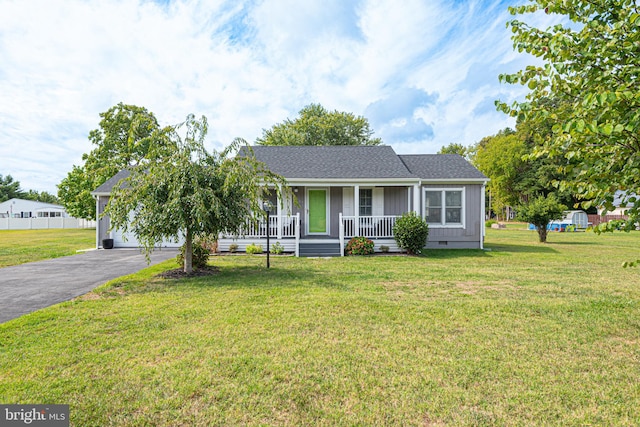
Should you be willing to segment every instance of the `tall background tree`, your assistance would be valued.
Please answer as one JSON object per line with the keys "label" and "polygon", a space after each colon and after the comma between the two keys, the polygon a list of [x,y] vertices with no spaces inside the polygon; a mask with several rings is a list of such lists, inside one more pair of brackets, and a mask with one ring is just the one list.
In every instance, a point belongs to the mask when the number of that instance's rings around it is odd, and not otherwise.
{"label": "tall background tree", "polygon": [[484,138],[471,148],[470,155],[472,163],[491,180],[487,185],[487,190],[490,194],[488,207],[500,217],[504,215],[505,209],[516,206],[520,201],[521,194],[519,190],[519,183],[524,172],[525,164],[523,157],[526,153],[526,146],[523,140],[512,130],[508,128],[495,135]]}
{"label": "tall background tree", "polygon": [[589,1],[531,0],[528,5],[508,8],[513,15],[524,16],[534,13],[559,14],[568,21],[567,25],[560,24],[544,29],[534,27],[518,19],[510,21],[515,49],[526,52],[542,60],[542,65],[530,66],[514,74],[504,74],[500,76],[502,82],[526,85],[530,91],[524,101],[509,104],[497,102],[498,108],[522,121],[539,126],[546,122],[552,132],[536,142],[536,155],[560,159],[564,176],[557,180],[558,189],[570,191],[581,199],[585,208],[602,203],[611,210],[615,190],[626,190],[631,223],[639,220],[640,208],[640,186],[640,28],[640,9],[636,0]]}
{"label": "tall background tree", "polygon": [[31,190],[25,191],[21,189],[20,182],[15,180],[11,175],[4,176],[0,175],[0,203],[13,198],[14,198],[38,201],[42,202],[55,204],[59,203],[58,199],[53,195],[45,191],[39,192],[35,190]]}
{"label": "tall background tree", "polygon": [[58,198],[54,195],[45,191],[39,192],[35,190],[28,190],[24,196],[24,199],[37,201],[47,203],[56,204],[60,203]]}
{"label": "tall background tree", "polygon": [[495,135],[486,137],[467,150],[471,162],[490,179],[486,189],[490,194],[488,199],[490,209],[500,217],[506,217],[506,209],[527,203],[534,198],[554,194],[561,204],[572,206],[578,201],[568,189],[559,189],[555,183],[565,177],[564,169],[565,159],[553,158],[547,155],[534,155],[536,148],[536,140],[543,138],[551,131],[544,127],[538,127],[526,122],[519,122],[515,130],[507,128]]}
{"label": "tall background tree", "polygon": [[20,185],[19,181],[15,181],[11,175],[4,176],[0,175],[0,203],[10,199],[15,198],[24,198],[25,192],[20,189]]}
{"label": "tall background tree", "polygon": [[165,143],[164,139],[152,137],[161,129],[154,115],[145,108],[136,106],[120,103],[99,115],[102,119],[99,124],[99,128],[91,131],[88,138],[95,148],[91,152],[83,154],[83,165],[79,166],[74,165],[72,169],[58,186],[58,197],[68,213],[75,217],[90,219],[95,219],[95,201],[90,193],[95,189],[122,169],[141,164],[152,148],[156,151],[164,147],[154,147],[154,145]]}
{"label": "tall background tree", "polygon": [[458,154],[466,158],[469,152],[468,151],[468,147],[465,146],[459,143],[451,143],[447,145],[442,147],[441,148],[438,152],[438,154]]}
{"label": "tall background tree", "polygon": [[382,141],[378,138],[373,138],[373,133],[366,118],[349,113],[337,111],[329,111],[319,104],[310,104],[299,111],[299,117],[295,119],[287,119],[283,122],[275,125],[270,130],[263,130],[263,135],[255,141],[259,145],[379,145]]}
{"label": "tall background tree", "polygon": [[[263,164],[255,160],[251,150],[243,140],[237,139],[223,152],[208,152],[203,145],[208,128],[205,116],[197,119],[191,114],[184,123],[166,130],[157,131],[154,135],[146,161],[130,166],[131,174],[113,193],[106,211],[110,215],[112,227],[126,232],[131,230],[149,254],[163,240],[176,240],[183,235],[185,239],[184,263],[183,268],[186,273],[192,272],[193,246],[194,239],[216,236],[220,233],[237,234],[254,214],[262,212],[261,201],[270,187],[279,192],[286,188],[284,179],[268,171]],[[242,146],[246,147],[242,156],[231,156]]]}

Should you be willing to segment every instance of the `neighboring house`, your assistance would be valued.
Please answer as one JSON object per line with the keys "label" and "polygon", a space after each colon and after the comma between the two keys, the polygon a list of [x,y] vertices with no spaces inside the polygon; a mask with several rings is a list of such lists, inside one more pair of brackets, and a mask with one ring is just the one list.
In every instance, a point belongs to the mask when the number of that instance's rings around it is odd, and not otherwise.
{"label": "neighboring house", "polygon": [[[485,202],[484,189],[488,179],[461,156],[453,154],[421,155],[397,155],[390,146],[256,146],[251,147],[257,159],[266,164],[271,171],[286,178],[295,198],[282,201],[276,200],[275,191],[268,201],[273,205],[269,225],[271,243],[280,242],[286,250],[302,256],[341,255],[342,249],[352,236],[365,236],[374,240],[376,252],[383,245],[389,246],[391,252],[399,251],[393,236],[393,227],[397,218],[410,210],[425,218],[430,227],[426,248],[483,248]],[[220,236],[218,244],[221,251],[228,251],[234,243],[239,251],[244,251],[249,243],[261,244],[266,251],[266,222],[249,223],[241,236]],[[91,193],[96,197],[98,216],[103,212],[113,187],[129,173],[122,171]],[[111,234],[115,246],[137,246],[134,236],[124,236],[116,231]],[[97,241],[99,247],[109,228],[108,216],[98,220]],[[239,155],[247,155],[244,148]],[[167,246],[178,246],[167,242]]]}
{"label": "neighboring house", "polygon": [[634,204],[627,202],[626,206],[622,206],[623,199],[631,197],[637,197],[632,193],[627,194],[623,191],[619,190],[615,192],[613,202],[614,210],[605,212],[606,209],[602,206],[598,208],[598,215],[611,215],[626,216],[630,207]]}
{"label": "neighboring house", "polygon": [[623,191],[619,190],[614,193],[613,205],[614,209],[609,211],[608,212],[604,206],[599,206],[597,210],[597,215],[593,214],[589,215],[589,220],[594,227],[602,223],[614,220],[625,220],[629,219],[628,210],[632,207],[633,203],[627,202],[627,206],[622,206],[623,200],[636,195],[633,193],[629,193],[628,195]]}
{"label": "neighboring house", "polygon": [[42,229],[77,228],[91,228],[95,226],[94,222],[70,217],[64,209],[64,207],[56,204],[14,198],[0,203],[0,230]]}
{"label": "neighboring house", "polygon": [[64,209],[64,207],[59,205],[30,200],[18,199],[14,198],[1,203],[0,204],[0,218],[47,218],[60,217],[65,218],[69,216]]}

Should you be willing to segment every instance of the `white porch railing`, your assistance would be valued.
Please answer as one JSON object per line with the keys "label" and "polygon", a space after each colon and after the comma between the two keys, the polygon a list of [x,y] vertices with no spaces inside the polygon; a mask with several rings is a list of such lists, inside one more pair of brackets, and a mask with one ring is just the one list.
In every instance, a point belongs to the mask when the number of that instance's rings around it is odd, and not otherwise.
{"label": "white porch railing", "polygon": [[379,216],[361,216],[356,218],[355,216],[344,216],[340,214],[340,225],[341,235],[345,238],[351,238],[357,236],[363,236],[369,238],[393,238],[393,228],[398,217],[389,215]]}
{"label": "white porch railing", "polygon": [[[298,212],[295,216],[282,216],[284,217],[272,216],[269,217],[269,237],[280,239],[283,238],[299,238],[300,232],[300,216]],[[265,220],[260,219],[256,221],[248,221],[239,235],[246,238],[267,238],[267,225]]]}
{"label": "white porch railing", "polygon": [[393,229],[398,216],[385,215],[383,216],[363,216],[359,217],[353,216],[343,216],[341,212],[339,215],[339,241],[341,249],[345,247],[345,240],[357,236],[363,236],[369,238],[393,238]]}

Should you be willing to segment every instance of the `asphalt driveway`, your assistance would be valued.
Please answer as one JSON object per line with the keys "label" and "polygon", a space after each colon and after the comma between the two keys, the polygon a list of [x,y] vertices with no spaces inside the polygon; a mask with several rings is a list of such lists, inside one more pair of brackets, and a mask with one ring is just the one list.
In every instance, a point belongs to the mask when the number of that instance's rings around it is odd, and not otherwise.
{"label": "asphalt driveway", "polygon": [[[97,250],[71,256],[7,267],[0,269],[0,323],[60,302],[66,301],[86,293],[112,279],[134,273],[148,266],[143,254],[138,249],[115,249],[111,250]],[[162,249],[154,252],[151,257],[151,265],[177,256],[177,249]]]}

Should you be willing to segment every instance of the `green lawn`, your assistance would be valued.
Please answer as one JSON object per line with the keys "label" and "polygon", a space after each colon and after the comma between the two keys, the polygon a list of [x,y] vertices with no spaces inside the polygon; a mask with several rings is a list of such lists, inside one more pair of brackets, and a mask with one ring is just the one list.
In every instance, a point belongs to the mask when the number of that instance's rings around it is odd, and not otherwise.
{"label": "green lawn", "polygon": [[174,267],[171,261],[107,284],[90,295],[0,325],[0,403],[70,403],[72,426],[351,425],[499,425],[629,425],[640,425],[640,270],[620,268],[623,260],[639,258],[640,234],[550,233],[548,245],[537,244],[535,232],[511,228],[487,231],[487,251],[431,251],[427,257],[359,257],[324,259],[272,258],[272,270],[266,271],[264,256],[227,256],[210,259],[221,270],[217,276],[173,281],[151,277],[160,271]]}
{"label": "green lawn", "polygon": [[77,250],[86,249],[95,247],[95,229],[47,229],[45,230],[0,230],[0,268],[3,267],[75,254]]}

